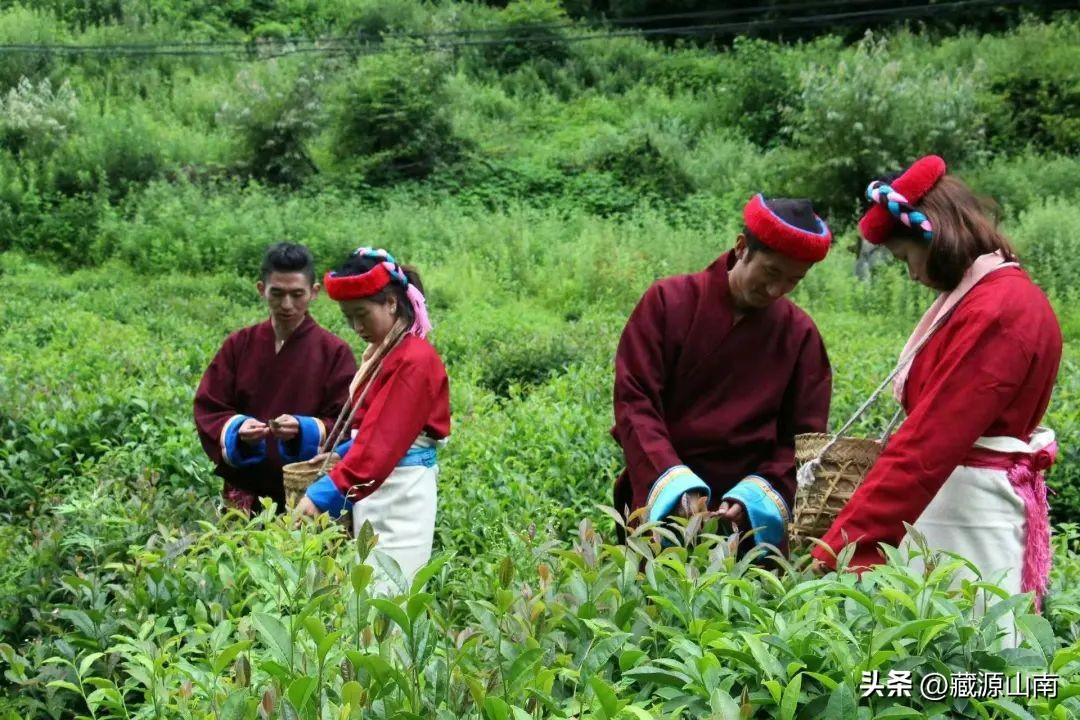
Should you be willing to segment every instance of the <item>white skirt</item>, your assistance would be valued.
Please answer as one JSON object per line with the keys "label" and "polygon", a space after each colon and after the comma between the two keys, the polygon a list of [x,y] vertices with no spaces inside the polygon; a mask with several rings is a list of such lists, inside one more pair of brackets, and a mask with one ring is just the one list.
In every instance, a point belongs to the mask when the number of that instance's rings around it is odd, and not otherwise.
{"label": "white skirt", "polygon": [[372,588],[373,594],[387,595],[406,591],[414,576],[431,559],[437,506],[437,481],[439,469],[437,464],[432,467],[416,466],[396,467],[375,492],[352,506],[354,535],[358,536],[365,522],[370,522],[377,538],[375,552],[383,554],[400,568],[406,587],[400,589],[394,577],[383,570],[377,562],[368,561],[375,569]]}
{"label": "white skirt", "polygon": [[[979,571],[984,582],[991,582],[1012,595],[1020,595],[1027,537],[1026,505],[1010,482],[1005,470],[958,466],[912,526],[925,538],[930,550],[953,552],[969,560]],[[1045,430],[1033,436],[1030,444],[1011,437],[981,437],[975,444],[975,448],[1008,453],[1033,453],[1053,442],[1054,432]],[[1005,634],[1000,642],[1003,647],[1015,647],[1020,643],[1012,613],[1006,613],[998,622]],[[921,573],[925,568],[922,556],[910,557],[917,548],[909,534],[901,543],[901,551],[908,559],[910,567]],[[976,606],[976,617],[981,616],[998,599],[980,591]],[[976,576],[967,568],[963,568],[954,575],[953,587],[958,587],[963,580],[975,580]]]}

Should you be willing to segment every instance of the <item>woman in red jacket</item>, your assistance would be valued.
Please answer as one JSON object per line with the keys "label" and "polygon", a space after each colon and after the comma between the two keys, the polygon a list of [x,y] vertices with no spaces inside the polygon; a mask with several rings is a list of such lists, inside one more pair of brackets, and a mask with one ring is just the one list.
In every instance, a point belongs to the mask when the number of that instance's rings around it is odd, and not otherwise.
{"label": "woman in red jacket", "polygon": [[[872,206],[859,222],[860,233],[871,243],[885,245],[896,258],[907,263],[911,278],[941,293],[904,347],[893,390],[908,416],[823,540],[836,553],[848,542],[858,543],[852,564],[858,571],[883,560],[877,544],[903,545],[906,523],[913,524],[933,549],[954,552],[972,561],[986,581],[994,581],[1011,593],[1034,592],[1038,604],[1047,587],[1050,558],[1048,509],[1043,474],[1057,453],[1053,432],[1040,427],[1056,378],[1063,348],[1059,323],[1047,298],[1019,266],[1016,255],[983,204],[962,181],[946,173],[945,161],[936,156],[927,156],[893,180],[872,182],[866,191]],[[830,568],[836,559],[820,546],[812,554]]]}
{"label": "woman in red jacket", "polygon": [[430,326],[419,276],[412,268],[402,267],[384,250],[358,248],[339,269],[326,274],[323,282],[330,297],[337,301],[353,329],[368,343],[361,366],[350,388],[351,405],[358,405],[351,426],[351,437],[334,449],[341,459],[327,474],[313,483],[296,509],[307,516],[327,512],[336,517],[345,507],[351,507],[355,532],[366,522],[370,522],[378,538],[377,549],[389,555],[397,562],[408,581],[431,557],[436,512],[438,467],[435,453],[450,434],[449,380],[439,354],[426,339]]}

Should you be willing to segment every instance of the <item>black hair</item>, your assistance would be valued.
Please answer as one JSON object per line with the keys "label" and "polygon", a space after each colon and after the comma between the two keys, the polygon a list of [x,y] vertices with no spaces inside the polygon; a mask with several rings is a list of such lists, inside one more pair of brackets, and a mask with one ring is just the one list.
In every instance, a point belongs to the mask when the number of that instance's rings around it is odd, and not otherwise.
{"label": "black hair", "polygon": [[[774,214],[786,223],[802,230],[816,233],[820,231],[820,227],[812,205],[811,201],[806,199],[798,199],[778,198],[764,201],[765,206]],[[748,254],[760,251],[773,252],[773,250],[765,244],[751,232],[749,228],[744,226],[743,232],[746,239]]]}
{"label": "black hair", "polygon": [[265,283],[272,272],[284,273],[304,273],[311,285],[315,284],[315,262],[312,253],[306,246],[284,242],[279,242],[268,247],[264,254],[260,270],[260,279]]}
{"label": "black hair", "polygon": [[[406,289],[397,282],[392,280],[385,288],[367,299],[380,304],[386,304],[392,296],[397,300],[397,317],[404,319],[409,327],[415,320],[415,315],[410,301],[406,294]],[[362,275],[383,262],[381,259],[354,254],[334,270],[335,275],[343,277]],[[405,265],[399,265],[409,282],[414,285],[423,295],[424,289],[420,276],[417,270],[411,266]]]}

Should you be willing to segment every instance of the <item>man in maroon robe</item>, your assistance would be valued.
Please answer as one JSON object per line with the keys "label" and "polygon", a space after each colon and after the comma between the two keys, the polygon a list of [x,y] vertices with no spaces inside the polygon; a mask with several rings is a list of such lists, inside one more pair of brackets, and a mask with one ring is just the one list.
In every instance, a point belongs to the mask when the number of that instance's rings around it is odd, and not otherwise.
{"label": "man in maroon robe", "polygon": [[194,416],[201,443],[224,481],[223,495],[227,504],[250,512],[258,508],[259,497],[268,497],[276,501],[279,512],[284,510],[284,491],[281,469],[284,464],[312,458],[318,451],[348,396],[348,386],[356,371],[354,355],[346,342],[319,326],[308,312],[308,305],[318,295],[313,258],[307,247],[280,242],[266,250],[257,289],[269,308],[270,319],[231,333],[203,375],[194,400]]}
{"label": "man in maroon robe", "polygon": [[658,280],[649,288],[629,318],[618,347],[615,366],[613,435],[624,451],[626,467],[615,485],[615,507],[622,513],[645,508],[644,519],[657,522],[674,513],[686,516],[703,504],[743,530],[756,529],[753,541],[783,548],[795,491],[794,437],[800,433],[825,431],[831,392],[831,371],[821,336],[809,316],[786,298],[815,262],[824,259],[832,240],[829,229],[805,200],[765,200],[759,193],[744,208],[744,229],[734,247],[701,272]]}

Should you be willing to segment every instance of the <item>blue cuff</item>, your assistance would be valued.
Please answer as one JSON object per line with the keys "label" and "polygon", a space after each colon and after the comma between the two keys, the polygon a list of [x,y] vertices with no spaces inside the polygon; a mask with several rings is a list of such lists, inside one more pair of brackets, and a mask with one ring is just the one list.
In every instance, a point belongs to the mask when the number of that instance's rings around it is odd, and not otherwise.
{"label": "blue cuff", "polygon": [[239,468],[251,467],[260,463],[266,459],[266,440],[261,440],[255,446],[251,446],[239,439],[239,430],[245,421],[252,418],[245,415],[236,415],[228,421],[223,431],[221,445],[223,458],[227,464]]}
{"label": "blue cuff", "polygon": [[648,521],[653,522],[661,520],[669,515],[678,503],[685,492],[692,491],[702,491],[711,501],[711,490],[707,484],[685,465],[677,465],[667,470],[657,479],[649,493],[649,508]]}
{"label": "blue cuff", "polygon": [[289,441],[278,441],[279,454],[286,463],[296,462],[310,459],[317,454],[323,439],[322,423],[313,417],[296,415],[299,426],[299,431],[297,437]]}
{"label": "blue cuff", "polygon": [[352,446],[354,440],[350,439],[341,443],[334,448],[334,451],[339,457],[344,458]]}
{"label": "blue cuff", "polygon": [[766,544],[781,547],[786,537],[787,524],[790,518],[790,511],[785,500],[764,478],[750,474],[724,495],[723,499],[738,501],[743,505],[748,518],[749,528],[755,530],[754,539],[755,545]]}
{"label": "blue cuff", "polygon": [[333,518],[337,518],[344,510],[352,508],[352,503],[346,499],[328,475],[323,475],[307,488],[306,495],[319,510],[326,512]]}

